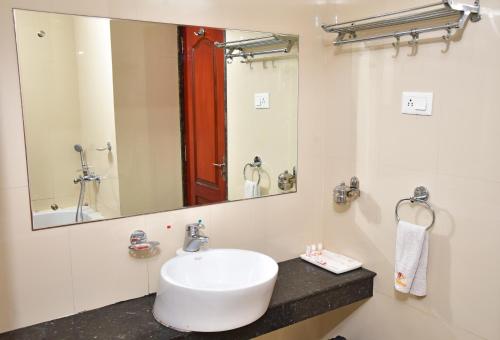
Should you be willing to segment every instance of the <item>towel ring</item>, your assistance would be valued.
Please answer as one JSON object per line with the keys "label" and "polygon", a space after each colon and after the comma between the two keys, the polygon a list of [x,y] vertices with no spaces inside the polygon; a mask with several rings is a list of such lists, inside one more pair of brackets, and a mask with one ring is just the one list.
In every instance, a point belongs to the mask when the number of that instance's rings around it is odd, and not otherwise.
{"label": "towel ring", "polygon": [[413,204],[414,203],[418,203],[424,205],[427,209],[431,211],[432,216],[432,220],[430,224],[424,228],[429,229],[434,225],[435,219],[435,212],[431,205],[427,202],[429,197],[429,193],[427,189],[422,186],[418,186],[414,191],[414,196],[407,198],[402,199],[397,202],[395,209],[395,217],[399,223],[400,219],[398,212],[401,203],[408,201]]}
{"label": "towel ring", "polygon": [[258,175],[258,179],[257,184],[258,186],[260,184],[261,178],[260,168],[262,164],[261,158],[259,156],[255,156],[253,163],[246,163],[243,170],[243,174],[244,180],[247,180],[246,173],[247,167],[249,166],[252,168],[257,168]]}

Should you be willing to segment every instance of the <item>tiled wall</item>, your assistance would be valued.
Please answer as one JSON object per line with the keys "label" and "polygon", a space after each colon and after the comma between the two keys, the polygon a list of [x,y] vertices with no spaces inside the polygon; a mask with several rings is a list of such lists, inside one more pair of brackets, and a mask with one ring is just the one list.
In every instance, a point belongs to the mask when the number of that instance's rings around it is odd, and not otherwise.
{"label": "tiled wall", "polygon": [[[237,62],[232,63],[226,66],[227,96],[227,116],[228,148],[227,152],[228,162],[228,199],[238,199],[244,197],[244,178],[241,173],[244,165],[252,160],[257,155],[262,158],[260,189],[261,195],[273,195],[283,192],[279,189],[276,178],[287,169],[290,173],[297,162],[297,120],[298,60],[297,56],[298,46],[294,45],[289,54],[282,56],[275,55],[273,60],[248,64]],[[226,41],[263,37],[263,32],[244,32],[236,30],[226,30]],[[270,105],[269,109],[254,109],[254,93],[265,92],[269,93]],[[258,175],[248,168],[245,175],[250,179],[257,180]]]}
{"label": "tiled wall", "polygon": [[[30,132],[26,137],[28,162],[30,166],[31,197],[34,211],[47,210],[55,203],[60,207],[75,206],[74,197],[78,196],[78,187],[63,174],[74,174],[80,162],[79,154],[72,148],[74,144],[83,142],[80,120],[79,89],[79,62],[82,58],[75,58],[75,25],[71,17],[57,20],[55,15],[40,17],[38,13],[19,11],[16,18],[19,29],[17,31],[17,45],[20,68],[20,82],[24,84],[23,103],[26,130]],[[46,37],[42,39],[35,33],[43,28],[51,31],[50,40]],[[46,84],[49,77],[53,82]]]}
{"label": "tiled wall", "polygon": [[[326,20],[322,6],[305,0],[295,0],[284,7],[281,1],[260,0],[251,2],[219,1],[103,0],[76,1],[60,0],[1,0],[0,8],[0,172],[0,332],[56,318],[154,292],[156,288],[160,265],[181,246],[185,224],[202,217],[206,224],[212,247],[237,247],[258,250],[269,254],[279,261],[295,257],[305,244],[321,240],[322,190],[321,184],[322,150],[322,137],[317,133],[321,130],[325,109],[317,97],[323,92],[316,87],[323,76],[323,67],[317,61],[323,54],[317,23]],[[67,13],[213,26],[300,34],[301,53],[299,70],[300,84],[299,117],[299,192],[295,194],[177,211],[32,232],[31,230],[21,106],[13,25],[11,7]],[[148,260],[140,260],[129,257],[127,251],[130,232],[136,228],[143,228],[151,239],[161,241],[161,256]],[[164,228],[170,223],[173,229]]]}
{"label": "tiled wall", "polygon": [[177,44],[177,25],[169,25],[134,21],[110,20],[114,101],[117,141],[117,157],[120,188],[120,211],[122,216],[129,216],[144,212],[172,210],[183,206],[181,146],[181,126],[179,110],[179,90]]}
{"label": "tiled wall", "polygon": [[[446,47],[442,40],[421,44],[417,56],[409,58],[410,48],[403,44],[398,58],[392,58],[394,51],[389,42],[384,48],[371,48],[360,45],[336,50],[330,49],[329,76],[332,95],[325,131],[326,142],[325,186],[329,188],[355,174],[360,177],[362,196],[346,211],[334,208],[329,191],[325,196],[324,227],[326,245],[363,261],[367,267],[377,272],[375,295],[335,330],[351,339],[500,339],[500,264],[500,215],[497,210],[500,205],[500,109],[495,104],[500,91],[500,3],[495,0],[481,0],[483,21],[468,24],[461,41],[452,42],[448,53],[440,52]],[[411,194],[417,185],[426,185],[430,191],[430,203],[436,208],[436,223],[430,231],[430,255],[427,298],[416,298],[396,294],[393,289],[394,248],[396,232],[394,208],[398,200]],[[429,1],[376,1],[363,0],[337,6],[335,12],[340,21],[380,12],[424,4]],[[400,110],[402,91],[434,91],[434,108],[432,117],[401,115]],[[423,209],[402,210],[402,217],[425,224],[429,216]]]}
{"label": "tiled wall", "polygon": [[[169,2],[158,0],[96,1],[49,1],[19,0],[0,2],[0,48],[2,55],[0,86],[0,240],[0,330],[7,330],[155,291],[159,267],[181,244],[184,224],[200,217],[205,218],[214,247],[225,246],[249,248],[267,252],[279,260],[294,257],[305,244],[323,238],[326,246],[359,259],[378,273],[374,298],[272,334],[272,339],[325,339],[340,333],[351,339],[497,339],[500,335],[498,251],[500,242],[499,194],[499,115],[493,100],[498,94],[499,64],[499,8],[496,0],[483,0],[483,21],[468,26],[461,41],[452,44],[448,53],[442,54],[443,43],[422,44],[416,57],[407,57],[403,48],[398,58],[392,58],[393,49],[348,48],[341,51],[331,48],[316,24],[333,20],[335,15],[341,20],[421,3],[425,1],[367,1],[335,2],[330,6],[307,0],[279,1],[213,1]],[[295,33],[301,33],[299,120],[299,194],[233,203],[37,232],[30,230],[25,160],[11,6],[75,13]],[[428,297],[420,299],[396,295],[392,288],[395,229],[393,210],[397,200],[408,195],[419,183],[428,186],[438,219],[431,233]],[[132,259],[125,255],[129,232],[137,226],[145,227],[151,238],[162,241],[162,256],[146,261]],[[435,91],[435,108],[433,117],[402,116],[399,111],[402,90]],[[332,205],[331,188],[355,174],[361,178],[362,197],[349,209],[338,209]],[[165,223],[175,225],[168,233],[164,228]],[[406,210],[405,217],[412,218],[414,211]],[[423,211],[417,218],[425,218]]]}

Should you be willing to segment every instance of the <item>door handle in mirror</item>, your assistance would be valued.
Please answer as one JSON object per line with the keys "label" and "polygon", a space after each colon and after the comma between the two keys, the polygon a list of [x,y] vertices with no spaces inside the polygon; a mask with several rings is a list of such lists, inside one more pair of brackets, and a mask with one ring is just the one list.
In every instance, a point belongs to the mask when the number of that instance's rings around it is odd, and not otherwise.
{"label": "door handle in mirror", "polygon": [[224,162],[222,163],[212,163],[213,165],[214,166],[221,169],[221,175],[225,182],[226,178],[226,174],[227,176],[226,169],[226,163]]}

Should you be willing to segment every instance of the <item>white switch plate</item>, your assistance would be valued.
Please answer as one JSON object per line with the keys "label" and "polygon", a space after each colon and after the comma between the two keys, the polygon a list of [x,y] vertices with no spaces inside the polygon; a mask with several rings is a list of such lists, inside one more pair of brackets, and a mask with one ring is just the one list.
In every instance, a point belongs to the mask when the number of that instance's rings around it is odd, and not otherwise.
{"label": "white switch plate", "polygon": [[433,92],[403,92],[402,97],[402,107],[401,109],[403,114],[423,115],[428,116],[432,115],[433,96]]}
{"label": "white switch plate", "polygon": [[269,93],[255,93],[254,102],[255,100],[255,108],[258,109],[269,109],[270,107],[269,97]]}

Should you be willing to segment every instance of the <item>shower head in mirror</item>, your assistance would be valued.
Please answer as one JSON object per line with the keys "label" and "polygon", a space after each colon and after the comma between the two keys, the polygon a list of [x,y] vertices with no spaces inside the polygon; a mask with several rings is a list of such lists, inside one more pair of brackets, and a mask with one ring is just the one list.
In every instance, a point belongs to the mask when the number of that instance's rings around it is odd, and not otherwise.
{"label": "shower head in mirror", "polygon": [[88,167],[85,160],[84,155],[84,151],[82,145],[79,144],[75,144],[74,146],[74,150],[79,153],[82,170],[84,173],[84,175],[87,170],[88,172]]}

